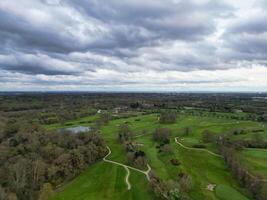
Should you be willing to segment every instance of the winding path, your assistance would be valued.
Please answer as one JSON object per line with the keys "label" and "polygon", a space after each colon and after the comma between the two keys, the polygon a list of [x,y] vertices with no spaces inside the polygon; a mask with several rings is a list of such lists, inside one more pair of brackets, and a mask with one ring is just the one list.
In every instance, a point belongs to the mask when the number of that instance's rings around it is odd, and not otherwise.
{"label": "winding path", "polygon": [[222,156],[206,149],[195,148],[189,147],[188,147],[184,145],[178,141],[178,137],[175,137],[175,143],[176,143],[181,146],[181,147],[185,149],[199,151],[203,151],[208,153],[214,156],[222,158]]}
{"label": "winding path", "polygon": [[127,189],[130,190],[131,189],[131,185],[129,181],[130,171],[127,167],[124,166],[125,169],[127,173],[125,177],[125,181],[127,185]]}
{"label": "winding path", "polygon": [[[218,157],[223,158],[221,155],[214,153],[206,149],[200,149],[196,148],[188,147],[184,145],[178,141],[178,137],[175,137],[175,143],[179,144],[182,148],[190,150],[203,151],[204,151],[214,156]],[[252,177],[256,178],[257,176],[254,175],[247,171],[246,172],[247,174]],[[265,182],[267,182],[267,179],[262,179],[261,177],[260,181]]]}
{"label": "winding path", "polygon": [[151,168],[148,163],[147,166],[148,169],[145,171],[141,170],[137,168],[132,167],[118,162],[107,159],[108,156],[112,153],[110,148],[107,145],[108,153],[103,159],[103,161],[117,165],[124,167],[124,169],[125,169],[127,173],[125,178],[126,186],[127,184],[127,189],[129,190],[131,189],[131,185],[129,181],[130,171],[129,169],[131,169],[139,172],[144,174],[145,175],[146,175],[147,180],[150,181],[149,173],[151,170]]}

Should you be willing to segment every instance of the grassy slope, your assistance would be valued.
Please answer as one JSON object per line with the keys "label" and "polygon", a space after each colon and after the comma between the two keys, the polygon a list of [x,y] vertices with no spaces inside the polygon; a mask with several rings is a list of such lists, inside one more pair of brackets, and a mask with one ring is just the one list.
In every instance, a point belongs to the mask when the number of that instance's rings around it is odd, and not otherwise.
{"label": "grassy slope", "polygon": [[73,181],[64,187],[64,191],[57,194],[54,200],[68,200],[66,199],[75,200],[88,200],[95,199],[93,200],[112,199],[149,199],[154,199],[151,193],[146,191],[150,190],[148,188],[146,178],[142,174],[131,171],[130,182],[133,183],[135,182],[139,184],[133,184],[130,191],[127,190],[124,180],[126,172],[122,167],[103,162],[99,162],[90,167]]}
{"label": "grassy slope", "polygon": [[266,150],[254,149],[246,149],[241,151],[240,155],[244,163],[250,170],[253,173],[261,175],[265,179],[267,179],[267,152]]}
{"label": "grassy slope", "polygon": [[[176,177],[179,171],[186,171],[192,175],[194,184],[191,196],[195,199],[224,199],[230,196],[236,197],[235,199],[247,199],[241,193],[244,191],[238,186],[226,168],[222,160],[206,153],[184,150],[172,141],[173,154],[169,155],[165,155],[157,152],[156,145],[151,139],[151,134],[156,127],[163,126],[169,127],[172,131],[173,138],[180,135],[184,127],[188,126],[192,127],[193,133],[183,141],[187,145],[198,143],[201,138],[201,132],[205,129],[210,129],[217,133],[225,132],[237,127],[244,127],[259,126],[254,122],[241,121],[237,124],[235,120],[223,119],[219,119],[208,117],[202,117],[182,116],[178,118],[176,124],[168,125],[162,125],[158,124],[156,115],[144,115],[137,117],[133,117],[125,119],[112,120],[108,126],[103,127],[102,133],[108,145],[110,146],[112,153],[109,158],[113,160],[125,163],[125,154],[120,144],[117,143],[117,131],[120,124],[127,121],[136,135],[140,135],[145,128],[147,131],[147,135],[136,138],[137,141],[144,144],[142,148],[146,153],[149,159],[150,164],[153,170],[162,178],[166,180]],[[67,186],[63,192],[59,193],[55,199],[104,199],[109,195],[113,195],[111,199],[153,199],[153,195],[149,191],[144,175],[131,171],[130,181],[132,184],[132,189],[126,192],[126,186],[124,180],[125,172],[123,168],[107,163],[100,162],[90,167],[81,175]],[[176,167],[171,165],[169,160],[174,157],[177,158],[182,162],[182,166]],[[216,192],[211,192],[205,189],[208,183],[217,184]],[[216,150],[211,144],[208,148],[216,152]],[[107,188],[102,185],[106,182]],[[75,124],[74,120],[72,123]]]}

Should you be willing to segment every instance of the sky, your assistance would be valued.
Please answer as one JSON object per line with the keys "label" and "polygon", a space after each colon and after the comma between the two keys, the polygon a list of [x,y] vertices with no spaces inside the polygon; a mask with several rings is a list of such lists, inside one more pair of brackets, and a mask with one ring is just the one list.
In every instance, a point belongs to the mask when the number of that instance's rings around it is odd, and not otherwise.
{"label": "sky", "polygon": [[162,91],[166,92],[193,91],[245,91],[260,92],[267,91],[267,0],[133,0],[5,0],[0,0],[0,91]]}

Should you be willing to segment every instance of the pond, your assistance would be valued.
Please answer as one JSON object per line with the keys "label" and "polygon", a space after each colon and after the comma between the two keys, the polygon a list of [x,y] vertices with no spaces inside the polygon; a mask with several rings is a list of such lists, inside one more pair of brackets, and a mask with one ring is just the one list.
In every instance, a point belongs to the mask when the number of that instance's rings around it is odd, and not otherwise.
{"label": "pond", "polygon": [[74,134],[86,132],[90,131],[90,127],[81,126],[77,126],[75,127],[67,128],[63,128],[59,129],[59,132],[67,131],[72,133]]}

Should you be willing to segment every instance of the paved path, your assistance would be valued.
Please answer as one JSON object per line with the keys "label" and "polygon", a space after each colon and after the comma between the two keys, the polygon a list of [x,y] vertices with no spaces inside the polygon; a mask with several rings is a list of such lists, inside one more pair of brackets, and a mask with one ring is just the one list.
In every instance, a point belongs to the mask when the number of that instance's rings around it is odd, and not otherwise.
{"label": "paved path", "polygon": [[206,149],[195,148],[189,147],[188,147],[184,145],[178,141],[178,137],[175,137],[175,143],[179,144],[179,145],[185,149],[199,151],[203,151],[208,153],[214,156],[222,158],[222,156]]}
{"label": "paved path", "polygon": [[124,166],[125,169],[127,173],[125,177],[125,181],[127,185],[127,189],[130,190],[131,189],[131,185],[129,181],[130,171],[127,167]]}
{"label": "paved path", "polygon": [[126,186],[127,184],[127,189],[129,190],[131,189],[131,185],[129,181],[130,171],[129,169],[131,169],[139,172],[144,174],[145,175],[146,175],[148,181],[150,181],[149,173],[151,170],[151,168],[148,163],[147,166],[148,169],[145,171],[141,170],[137,168],[132,167],[118,162],[107,159],[107,157],[111,154],[111,150],[107,145],[108,153],[103,159],[103,161],[111,163],[117,165],[124,167],[127,173],[125,178]]}

